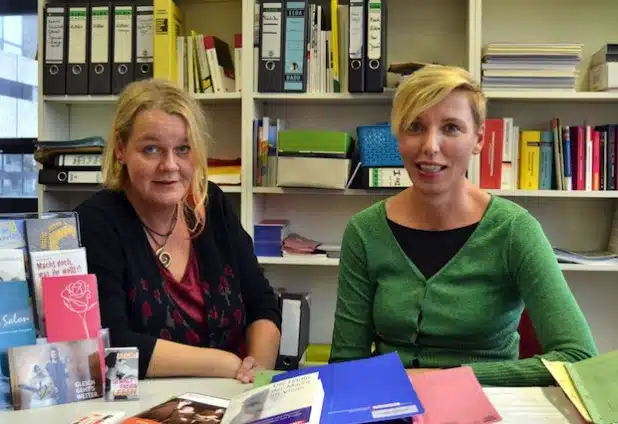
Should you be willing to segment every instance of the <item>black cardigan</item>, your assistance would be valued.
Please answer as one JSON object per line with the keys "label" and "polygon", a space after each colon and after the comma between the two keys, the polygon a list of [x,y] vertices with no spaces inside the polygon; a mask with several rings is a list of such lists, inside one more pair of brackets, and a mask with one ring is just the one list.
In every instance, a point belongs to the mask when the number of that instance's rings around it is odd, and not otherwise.
{"label": "black cardigan", "polygon": [[[139,350],[139,377],[145,377],[157,338],[166,338],[182,343],[222,349],[241,354],[238,347],[244,340],[246,327],[258,319],[269,319],[281,329],[281,313],[276,295],[259,267],[251,238],[244,229],[222,190],[213,183],[209,183],[205,230],[192,242],[198,257],[201,283],[205,297],[205,326],[201,327],[179,308],[165,290],[161,273],[138,216],[124,193],[107,190],[99,191],[75,209],[79,216],[82,245],[87,249],[88,271],[97,277],[102,326],[110,329],[111,346],[137,346]],[[216,305],[224,305],[227,309],[216,309]]]}

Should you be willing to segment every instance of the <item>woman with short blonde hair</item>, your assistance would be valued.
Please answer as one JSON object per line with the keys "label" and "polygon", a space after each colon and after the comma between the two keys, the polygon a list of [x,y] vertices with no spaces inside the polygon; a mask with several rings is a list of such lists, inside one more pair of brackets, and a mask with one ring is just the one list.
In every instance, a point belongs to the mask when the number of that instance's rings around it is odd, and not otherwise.
{"label": "woman with short blonde hair", "polygon": [[210,142],[205,117],[199,104],[188,94],[172,83],[160,80],[143,80],[129,84],[120,96],[103,159],[103,189],[76,208],[79,216],[82,242],[86,248],[89,272],[97,276],[102,326],[109,328],[112,346],[137,346],[139,350],[139,377],[162,376],[214,376],[236,378],[244,382],[251,382],[257,368],[273,368],[278,352],[281,318],[277,297],[258,265],[251,239],[243,228],[230,203],[220,188],[207,180],[207,146]]}
{"label": "woman with short blonde hair", "polygon": [[[472,368],[482,385],[533,386],[553,384],[553,378],[540,360],[577,361],[598,354],[589,326],[566,282],[550,244],[537,220],[525,209],[513,202],[486,192],[471,183],[465,176],[471,157],[482,152],[487,101],[480,87],[466,71],[456,67],[429,65],[405,78],[397,90],[393,103],[391,123],[405,167],[413,186],[360,212],[351,219],[345,229],[340,258],[338,295],[330,361],[351,360],[396,350],[410,373],[467,365]],[[544,353],[532,358],[520,359],[518,326],[524,306],[529,313]]]}

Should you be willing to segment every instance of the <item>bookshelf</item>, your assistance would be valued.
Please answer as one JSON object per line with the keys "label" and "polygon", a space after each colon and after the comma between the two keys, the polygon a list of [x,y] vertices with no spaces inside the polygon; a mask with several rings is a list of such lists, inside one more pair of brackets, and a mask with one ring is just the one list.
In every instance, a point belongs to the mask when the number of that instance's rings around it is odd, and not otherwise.
{"label": "bookshelf", "polygon": [[[565,124],[595,124],[618,122],[618,93],[586,92],[587,60],[603,43],[615,41],[618,37],[615,27],[618,5],[614,0],[526,0],[516,1],[470,0],[388,0],[388,62],[411,60],[430,61],[463,66],[480,79],[481,47],[488,42],[513,41],[581,42],[585,45],[578,92],[518,91],[489,91],[489,116],[512,116],[521,127],[545,128],[552,117],[559,116]],[[253,34],[254,0],[177,0],[190,26],[198,32],[215,34],[231,44],[235,32],[243,32],[242,67],[243,92],[236,93],[196,95],[207,112],[215,141],[209,146],[211,157],[242,157],[242,186],[225,189],[237,209],[244,227],[252,236],[254,224],[265,218],[290,218],[292,230],[325,243],[339,243],[346,223],[351,216],[373,203],[393,194],[397,190],[328,190],[272,187],[253,187],[252,135],[254,118],[265,116],[284,119],[288,128],[345,130],[355,135],[356,126],[388,121],[393,90],[378,94],[320,93],[304,94],[258,93],[253,91]],[[592,192],[491,190],[497,195],[506,197],[524,206],[539,219],[552,244],[582,250],[602,248],[607,242],[618,192]],[[333,258],[259,258],[273,286],[312,291],[311,343],[330,343],[336,297],[338,260]],[[39,77],[39,138],[48,140],[74,138],[96,135],[106,136],[117,96],[43,96]],[[591,325],[601,352],[618,348],[618,336],[614,330],[618,312],[614,304],[618,294],[616,275],[618,267],[562,265],[565,275]],[[41,186],[39,190],[39,209],[43,211],[73,207],[93,193],[94,188]],[[39,28],[42,29],[42,1],[39,7]],[[43,42],[40,29],[39,46]]]}

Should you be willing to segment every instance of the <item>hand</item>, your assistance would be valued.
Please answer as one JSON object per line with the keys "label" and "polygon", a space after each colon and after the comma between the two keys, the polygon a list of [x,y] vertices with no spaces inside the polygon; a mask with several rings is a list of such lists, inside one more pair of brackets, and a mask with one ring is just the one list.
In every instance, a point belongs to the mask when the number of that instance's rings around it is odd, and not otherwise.
{"label": "hand", "polygon": [[241,364],[237,370],[235,374],[235,378],[243,383],[252,383],[255,378],[256,371],[263,367],[251,356],[246,356],[243,360]]}

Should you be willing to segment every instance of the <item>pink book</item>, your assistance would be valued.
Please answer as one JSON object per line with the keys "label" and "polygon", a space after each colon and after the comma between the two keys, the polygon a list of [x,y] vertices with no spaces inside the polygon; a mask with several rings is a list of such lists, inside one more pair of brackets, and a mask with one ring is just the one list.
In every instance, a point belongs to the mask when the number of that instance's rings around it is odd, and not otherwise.
{"label": "pink book", "polygon": [[101,325],[96,276],[92,274],[42,277],[43,301],[47,339],[49,343],[69,341],[98,337],[101,329]]}
{"label": "pink book", "polygon": [[501,421],[501,417],[485,394],[472,369],[467,366],[426,372],[419,374],[410,374],[409,377],[425,410],[424,414],[413,418],[413,424],[471,424],[481,423],[488,424]]}

